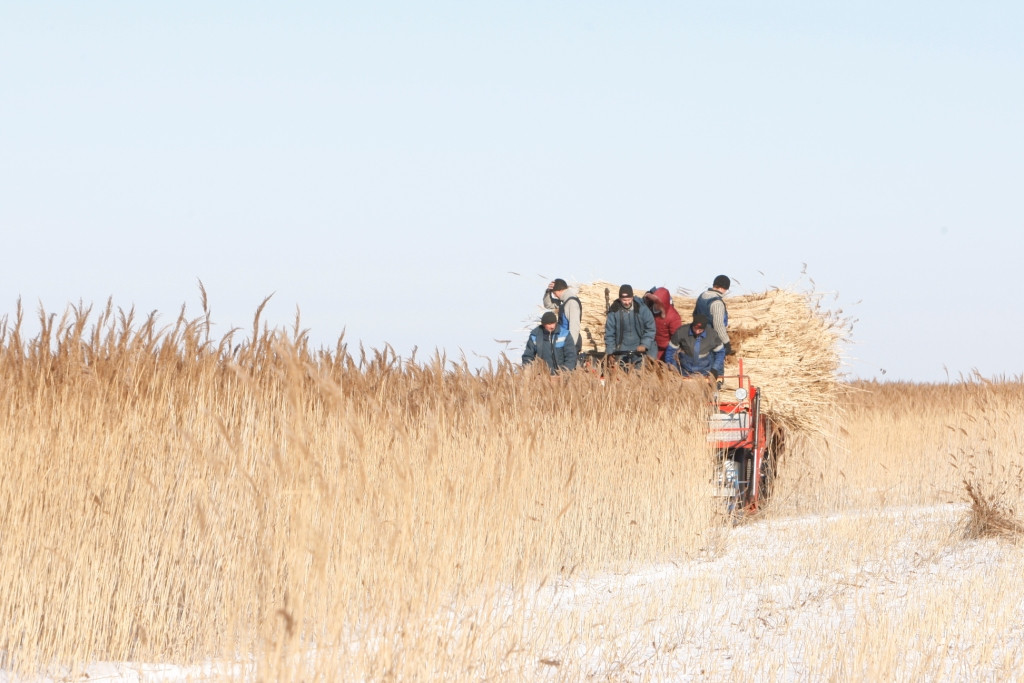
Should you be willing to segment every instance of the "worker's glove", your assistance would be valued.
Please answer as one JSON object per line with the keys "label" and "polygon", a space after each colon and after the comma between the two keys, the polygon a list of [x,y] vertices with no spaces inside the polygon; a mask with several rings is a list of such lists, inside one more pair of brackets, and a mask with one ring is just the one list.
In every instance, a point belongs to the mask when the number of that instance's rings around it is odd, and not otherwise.
{"label": "worker's glove", "polygon": [[723,385],[723,381],[719,378],[716,382],[716,390],[720,391],[721,390]]}
{"label": "worker's glove", "polygon": [[734,354],[733,350],[731,346],[731,342],[728,342],[724,344],[725,351],[725,355],[728,356]]}

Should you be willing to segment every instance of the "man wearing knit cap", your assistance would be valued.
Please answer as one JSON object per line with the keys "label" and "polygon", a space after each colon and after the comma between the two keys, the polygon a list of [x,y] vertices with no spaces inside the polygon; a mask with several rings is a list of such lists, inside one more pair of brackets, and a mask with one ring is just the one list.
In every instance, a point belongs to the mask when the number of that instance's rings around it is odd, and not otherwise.
{"label": "man wearing knit cap", "polygon": [[712,287],[698,296],[693,313],[705,315],[724,345],[726,355],[730,355],[732,352],[729,334],[727,330],[728,322],[728,313],[723,297],[729,290],[731,285],[730,277],[724,275],[719,275],[714,279]]}
{"label": "man wearing knit cap", "polygon": [[558,335],[556,330],[558,319],[555,313],[551,311],[546,311],[541,318],[540,325],[531,332],[522,357],[523,364],[527,365],[539,358],[546,363],[552,375],[556,374],[559,370],[570,370],[575,368],[576,364],[577,354],[574,347],[568,344],[558,344]]}
{"label": "man wearing knit cap", "polygon": [[706,376],[716,381],[720,380],[724,370],[725,347],[715,329],[708,326],[708,319],[704,314],[695,313],[691,324],[680,328],[673,334],[665,355],[665,362],[685,376]]}
{"label": "man wearing knit cap", "polygon": [[559,336],[564,337],[572,343],[578,355],[582,350],[581,323],[582,306],[576,288],[570,288],[564,279],[558,278],[549,283],[543,297],[543,303],[544,307],[556,312],[558,316],[559,330]]}
{"label": "man wearing knit cap", "polygon": [[618,299],[609,307],[605,327],[605,353],[610,356],[618,356],[639,367],[642,363],[644,355],[655,358],[657,353],[655,338],[656,329],[653,314],[643,302],[635,300],[632,285],[625,284],[620,287]]}

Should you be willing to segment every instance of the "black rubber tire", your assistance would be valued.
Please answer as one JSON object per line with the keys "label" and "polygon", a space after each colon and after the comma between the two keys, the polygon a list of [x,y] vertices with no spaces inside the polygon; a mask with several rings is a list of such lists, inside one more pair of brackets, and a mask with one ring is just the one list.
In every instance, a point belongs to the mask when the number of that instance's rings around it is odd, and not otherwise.
{"label": "black rubber tire", "polygon": [[781,432],[772,425],[768,425],[769,436],[762,458],[759,486],[759,505],[764,505],[769,501],[773,492],[777,470],[778,457],[781,450],[782,442]]}

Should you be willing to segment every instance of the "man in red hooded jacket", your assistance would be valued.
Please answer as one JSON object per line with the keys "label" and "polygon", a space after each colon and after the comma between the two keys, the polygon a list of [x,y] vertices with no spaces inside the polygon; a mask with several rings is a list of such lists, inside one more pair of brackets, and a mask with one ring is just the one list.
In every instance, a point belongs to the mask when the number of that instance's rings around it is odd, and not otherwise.
{"label": "man in red hooded jacket", "polygon": [[654,315],[656,330],[655,339],[658,350],[658,360],[664,360],[665,352],[674,333],[683,323],[677,311],[671,303],[671,297],[669,291],[663,287],[653,288],[644,295],[644,300]]}

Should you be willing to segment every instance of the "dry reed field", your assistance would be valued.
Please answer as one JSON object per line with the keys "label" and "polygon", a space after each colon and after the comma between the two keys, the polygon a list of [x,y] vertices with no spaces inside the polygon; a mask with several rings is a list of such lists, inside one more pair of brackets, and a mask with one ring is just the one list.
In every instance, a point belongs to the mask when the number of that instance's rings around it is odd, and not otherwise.
{"label": "dry reed field", "polygon": [[[494,610],[521,599],[529,586],[591,570],[668,559],[699,545],[712,512],[698,491],[706,448],[688,416],[704,410],[703,397],[670,376],[604,386],[582,372],[557,385],[505,362],[478,374],[442,358],[403,364],[385,351],[353,359],[342,344],[332,353],[309,351],[301,331],[288,336],[253,327],[252,341],[210,340],[206,319],[185,320],[161,330],[152,316],[135,326],[130,316],[108,308],[92,319],[81,309],[56,322],[45,317],[41,336],[22,340],[18,321],[5,328],[2,351],[5,474],[0,502],[4,561],[0,599],[4,667],[26,675],[58,664],[75,676],[88,661],[239,662],[241,675],[266,680],[333,679],[344,671],[356,679],[438,679],[507,674],[505,656],[544,634],[524,634]],[[636,443],[665,443],[665,448],[637,450]]]}
{"label": "dry reed field", "polygon": [[21,312],[1,326],[3,476],[0,482],[0,680],[414,680],[849,680],[1013,680],[1024,665],[1020,530],[1023,381],[971,378],[946,385],[852,383],[827,396],[828,416],[802,434],[793,426],[771,505],[754,519],[729,520],[707,494],[712,455],[705,436],[707,387],[658,370],[604,382],[584,371],[556,378],[502,360],[480,371],[442,357],[398,360],[390,351],[311,350],[298,320],[289,332],[262,328],[258,310],[251,330],[211,339],[209,314],[161,326],[156,316],[138,320],[108,304],[104,310],[71,309],[60,319],[41,314],[42,333],[23,338]]}

